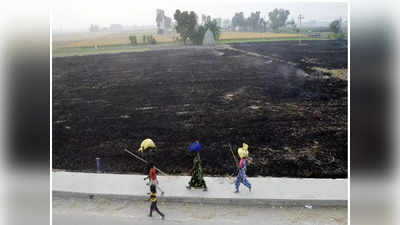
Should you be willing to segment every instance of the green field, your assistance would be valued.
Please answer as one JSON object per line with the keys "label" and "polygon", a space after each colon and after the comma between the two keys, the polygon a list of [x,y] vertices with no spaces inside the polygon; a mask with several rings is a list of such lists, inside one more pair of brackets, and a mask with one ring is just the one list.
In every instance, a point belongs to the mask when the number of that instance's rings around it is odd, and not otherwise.
{"label": "green field", "polygon": [[[298,38],[271,38],[269,39],[241,39],[223,40],[219,40],[218,39],[217,44],[225,44],[238,43],[242,43],[259,42],[267,42],[286,41],[297,41],[300,39]],[[330,40],[327,38],[312,38],[304,37],[306,38],[301,38],[301,40]]]}
{"label": "green field", "polygon": [[111,54],[127,52],[141,52],[149,50],[149,48],[144,46],[137,47],[133,47],[129,45],[118,45],[116,46],[111,46],[95,48],[91,47],[73,48],[58,48],[53,50],[53,57],[57,57],[78,56],[89,55],[104,54]]}
{"label": "green field", "polygon": [[[172,41],[170,42],[164,42],[158,43],[154,45],[147,45],[141,44],[134,46],[127,44],[122,44],[100,45],[95,48],[94,46],[78,47],[67,47],[57,44],[53,44],[53,57],[81,56],[85,55],[106,54],[111,54],[127,52],[141,52],[166,46],[177,47],[183,46],[183,42]],[[217,40],[218,45],[224,44],[239,43],[264,42],[289,41],[297,41],[300,39],[297,37],[280,37],[278,38],[273,37],[269,38],[237,38]],[[320,38],[316,38],[302,37],[301,40],[329,40],[331,32],[322,32]]]}

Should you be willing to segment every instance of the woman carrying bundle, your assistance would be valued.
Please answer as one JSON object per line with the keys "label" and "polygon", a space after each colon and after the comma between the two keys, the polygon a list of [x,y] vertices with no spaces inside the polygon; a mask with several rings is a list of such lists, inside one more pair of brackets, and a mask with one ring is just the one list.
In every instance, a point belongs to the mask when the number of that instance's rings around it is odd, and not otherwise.
{"label": "woman carrying bundle", "polygon": [[197,155],[195,157],[193,161],[193,166],[191,174],[192,176],[186,188],[190,190],[192,187],[197,188],[204,188],[203,191],[207,191],[207,188],[206,183],[203,177],[203,172],[201,164],[200,155],[199,153],[202,148],[202,147],[198,141],[195,141],[189,148],[190,153],[191,152],[196,152]]}
{"label": "woman carrying bundle", "polygon": [[248,145],[244,143],[243,142],[243,147],[238,149],[238,153],[241,159],[239,165],[239,170],[237,178],[235,182],[235,189],[236,187],[235,193],[238,193],[239,191],[239,187],[241,183],[245,185],[245,186],[249,188],[249,191],[251,191],[251,185],[249,181],[247,180],[246,173],[247,168],[246,163],[246,158],[248,155]]}

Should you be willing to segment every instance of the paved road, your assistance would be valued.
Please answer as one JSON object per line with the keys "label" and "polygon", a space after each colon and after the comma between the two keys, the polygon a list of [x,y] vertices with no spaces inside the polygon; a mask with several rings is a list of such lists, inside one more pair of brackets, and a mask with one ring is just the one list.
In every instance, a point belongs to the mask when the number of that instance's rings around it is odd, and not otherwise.
{"label": "paved road", "polygon": [[150,203],[145,201],[114,200],[102,198],[97,198],[92,199],[84,198],[58,197],[53,197],[53,210],[52,212],[54,225],[110,225],[155,224],[186,224],[190,225],[201,224],[219,224],[223,225],[240,224],[266,224],[281,225],[300,224],[304,225],[309,224],[322,224],[326,225],[347,224],[347,208],[343,207],[324,207],[308,209],[303,207],[290,207],[254,206],[218,205],[209,205],[189,203],[173,203],[159,202],[159,209],[166,214],[166,220],[161,220],[159,216],[155,213],[152,218],[147,217]]}

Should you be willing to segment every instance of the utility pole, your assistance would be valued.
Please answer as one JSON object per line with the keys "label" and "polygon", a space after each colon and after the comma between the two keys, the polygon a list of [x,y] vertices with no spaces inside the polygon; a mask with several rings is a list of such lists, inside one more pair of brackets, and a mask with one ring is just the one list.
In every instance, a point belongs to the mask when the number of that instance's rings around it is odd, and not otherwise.
{"label": "utility pole", "polygon": [[298,27],[299,31],[299,45],[301,45],[301,37],[300,32],[301,20],[304,19],[304,16],[300,14],[299,14],[298,18],[299,22],[299,29]]}

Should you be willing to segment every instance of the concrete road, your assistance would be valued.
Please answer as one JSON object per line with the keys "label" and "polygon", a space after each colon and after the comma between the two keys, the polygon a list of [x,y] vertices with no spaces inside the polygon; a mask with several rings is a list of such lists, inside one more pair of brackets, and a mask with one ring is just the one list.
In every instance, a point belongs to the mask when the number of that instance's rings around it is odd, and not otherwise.
{"label": "concrete road", "polygon": [[186,224],[190,225],[201,224],[219,224],[223,225],[234,224],[274,224],[272,225],[307,224],[313,225],[320,224],[326,225],[335,224],[347,224],[347,207],[314,207],[311,209],[300,207],[247,206],[227,205],[211,205],[188,203],[183,203],[159,202],[158,207],[166,216],[165,220],[161,220],[160,216],[155,211],[152,218],[148,217],[150,203],[146,201],[114,200],[97,197],[93,199],[85,198],[57,197],[53,197],[53,206],[52,213],[54,225],[106,225],[110,224],[114,225],[151,224]]}

